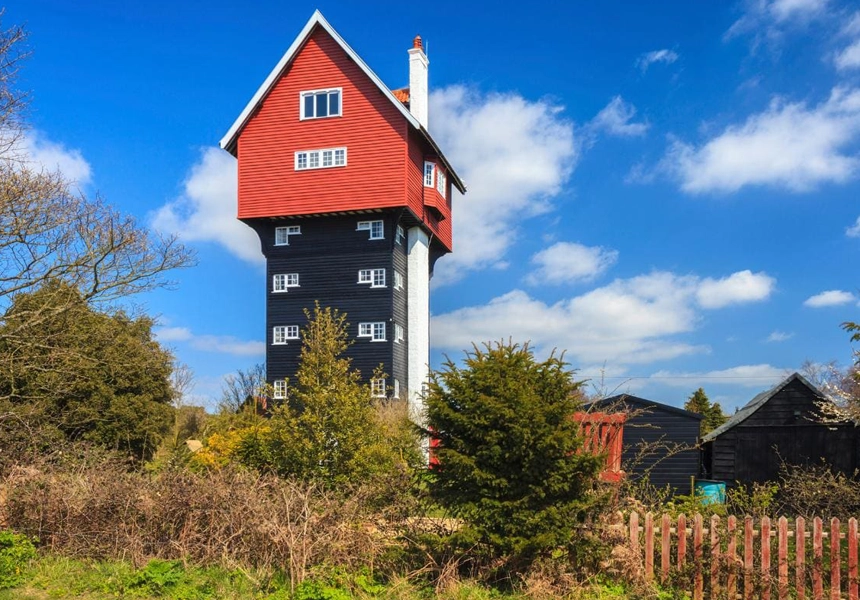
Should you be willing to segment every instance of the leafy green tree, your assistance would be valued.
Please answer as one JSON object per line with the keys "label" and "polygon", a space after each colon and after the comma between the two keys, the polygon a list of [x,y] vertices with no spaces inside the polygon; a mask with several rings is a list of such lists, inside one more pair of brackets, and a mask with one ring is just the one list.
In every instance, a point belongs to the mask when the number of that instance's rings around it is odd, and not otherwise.
{"label": "leafy green tree", "polygon": [[435,498],[468,526],[459,532],[464,541],[484,542],[497,551],[528,559],[550,549],[569,547],[576,541],[576,525],[586,519],[597,506],[598,496],[593,493],[604,458],[581,452],[583,441],[573,415],[580,408],[579,393],[582,382],[576,382],[566,363],[556,355],[538,363],[528,345],[498,342],[467,352],[462,367],[447,359],[442,370],[432,373],[426,400],[428,432],[440,442],[434,453],[439,462],[432,470],[431,491]]}
{"label": "leafy green tree", "polygon": [[700,423],[700,435],[703,436],[725,423],[729,418],[725,415],[719,403],[711,403],[703,388],[699,387],[687,400],[684,405],[684,409],[693,412],[703,415],[704,419]]}
{"label": "leafy green tree", "polygon": [[[110,313],[94,310],[75,287],[56,281],[49,281],[37,290],[16,295],[0,326],[0,412],[9,412],[19,415],[32,428],[47,436],[54,430],[57,439],[85,440],[125,453],[139,460],[149,459],[173,420],[171,384],[172,356],[151,337],[152,320],[146,317],[133,318],[121,311]],[[29,338],[23,340],[18,334],[21,321],[28,321]]]}
{"label": "leafy green tree", "polygon": [[316,306],[313,311],[305,311],[309,322],[302,332],[302,348],[295,382],[290,382],[288,401],[272,410],[272,415],[265,427],[256,429],[238,444],[236,452],[246,464],[273,471],[283,475],[318,481],[335,486],[355,482],[402,467],[414,456],[414,435],[407,441],[401,434],[406,427],[405,416],[400,425],[392,429],[391,422],[383,420],[379,404],[372,396],[369,386],[362,383],[361,374],[351,366],[351,360],[343,356],[349,345],[346,316],[336,310]]}

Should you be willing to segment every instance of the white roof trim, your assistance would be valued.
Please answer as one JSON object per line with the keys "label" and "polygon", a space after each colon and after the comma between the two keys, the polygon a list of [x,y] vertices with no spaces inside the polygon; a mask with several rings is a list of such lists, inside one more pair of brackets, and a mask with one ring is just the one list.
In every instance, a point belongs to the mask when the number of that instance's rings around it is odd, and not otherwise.
{"label": "white roof trim", "polygon": [[323,16],[320,11],[316,10],[295,40],[257,91],[220,142],[220,148],[227,150],[233,146],[239,133],[255,110],[278,80],[283,71],[291,62],[304,44],[316,25],[322,26],[347,54],[365,73],[389,99],[416,129],[421,129],[420,123],[393,94],[381,80],[332,27]]}

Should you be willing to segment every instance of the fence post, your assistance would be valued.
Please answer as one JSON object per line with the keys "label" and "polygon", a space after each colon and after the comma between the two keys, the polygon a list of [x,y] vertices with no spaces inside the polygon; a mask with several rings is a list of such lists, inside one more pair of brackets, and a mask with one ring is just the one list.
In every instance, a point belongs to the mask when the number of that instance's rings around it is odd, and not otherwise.
{"label": "fence post", "polygon": [[647,579],[653,579],[654,542],[653,514],[649,511],[645,516],[645,575]]}
{"label": "fence post", "polygon": [[752,600],[753,596],[754,584],[753,567],[754,569],[753,553],[754,533],[753,520],[751,516],[746,516],[744,522],[744,600]]}
{"label": "fence post", "polygon": [[630,546],[632,551],[637,559],[641,556],[639,548],[639,514],[635,511],[630,514],[629,528]]}
{"label": "fence post", "polygon": [[686,517],[682,513],[678,518],[677,526],[678,544],[677,553],[678,569],[679,573],[683,574],[685,568],[686,548],[687,533],[686,530]]}
{"label": "fence post", "polygon": [[761,600],[770,600],[771,594],[771,574],[770,570],[771,566],[770,529],[770,519],[762,516],[760,529],[761,537],[761,567],[762,583]]}
{"label": "fence post", "polygon": [[778,524],[778,596],[779,600],[787,600],[789,593],[788,568],[788,523],[786,517],[779,517]]}
{"label": "fence post", "polygon": [[734,600],[736,597],[736,583],[737,563],[736,538],[737,520],[735,516],[729,516],[727,523],[727,534],[728,538],[727,549],[727,559],[726,563],[728,566],[727,581],[726,585],[727,589],[727,598]]}
{"label": "fence post", "polygon": [[662,516],[661,531],[661,581],[666,582],[669,576],[670,562],[671,534],[670,536],[671,521],[670,517],[667,513]]}
{"label": "fence post", "polygon": [[805,539],[806,535],[805,520],[802,516],[796,519],[795,542],[796,566],[795,578],[796,584],[796,596],[797,600],[805,600],[805,580],[806,582],[805,572],[806,568],[805,563]]}
{"label": "fence post", "polygon": [[822,521],[818,516],[813,519],[813,598],[815,600],[823,600],[824,596],[822,575],[823,559],[823,528]]}
{"label": "fence post", "polygon": [[712,600],[717,600],[719,591],[720,555],[719,528],[720,518],[716,515],[712,515],[710,521],[710,543],[711,561],[710,584],[711,596]]}
{"label": "fence post", "polygon": [[703,520],[701,515],[697,513],[694,517],[693,538],[694,561],[695,565],[694,594],[694,600],[702,600],[703,596]]}
{"label": "fence post", "polygon": [[849,600],[858,600],[858,524],[856,518],[850,518],[848,524],[848,532],[847,536],[848,550],[848,596]]}
{"label": "fence post", "polygon": [[830,596],[832,600],[840,600],[841,596],[841,563],[840,548],[841,544],[840,533],[840,523],[838,518],[831,518],[830,539],[831,584]]}

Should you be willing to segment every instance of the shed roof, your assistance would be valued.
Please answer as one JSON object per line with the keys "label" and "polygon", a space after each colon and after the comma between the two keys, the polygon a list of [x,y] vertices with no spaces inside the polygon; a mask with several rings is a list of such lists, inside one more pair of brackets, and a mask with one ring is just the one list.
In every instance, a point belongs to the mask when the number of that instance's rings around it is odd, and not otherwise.
{"label": "shed roof", "polygon": [[466,187],[429,133],[411,113],[404,104],[382,81],[334,29],[323,16],[319,10],[316,10],[283,56],[261,85],[220,142],[220,146],[235,156],[238,138],[244,127],[300,51],[317,27],[322,27],[332,38],[381,91],[383,95],[396,106],[398,110],[428,143],[444,165],[453,183],[462,193],[466,193]]}
{"label": "shed roof", "polygon": [[666,404],[627,394],[620,394],[593,402],[592,405],[609,405],[619,403],[628,403],[637,405],[645,409],[653,408],[693,419],[701,420],[704,418],[701,414],[690,411]]}
{"label": "shed roof", "polygon": [[784,380],[772,388],[762,392],[757,395],[727,420],[724,424],[710,432],[702,438],[702,442],[708,442],[713,440],[717,437],[746,420],[778,393],[783,390],[786,386],[795,381],[798,381],[805,386],[823,401],[827,400],[826,396],[811,383],[799,373],[795,372]]}

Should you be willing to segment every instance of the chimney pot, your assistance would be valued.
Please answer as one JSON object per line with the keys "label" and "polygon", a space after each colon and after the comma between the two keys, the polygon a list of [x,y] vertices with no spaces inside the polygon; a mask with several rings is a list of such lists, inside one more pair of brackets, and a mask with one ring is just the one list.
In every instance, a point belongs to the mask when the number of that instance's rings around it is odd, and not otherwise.
{"label": "chimney pot", "polygon": [[418,35],[414,38],[413,43],[413,47],[418,49],[422,49],[423,51],[422,39],[420,35]]}

